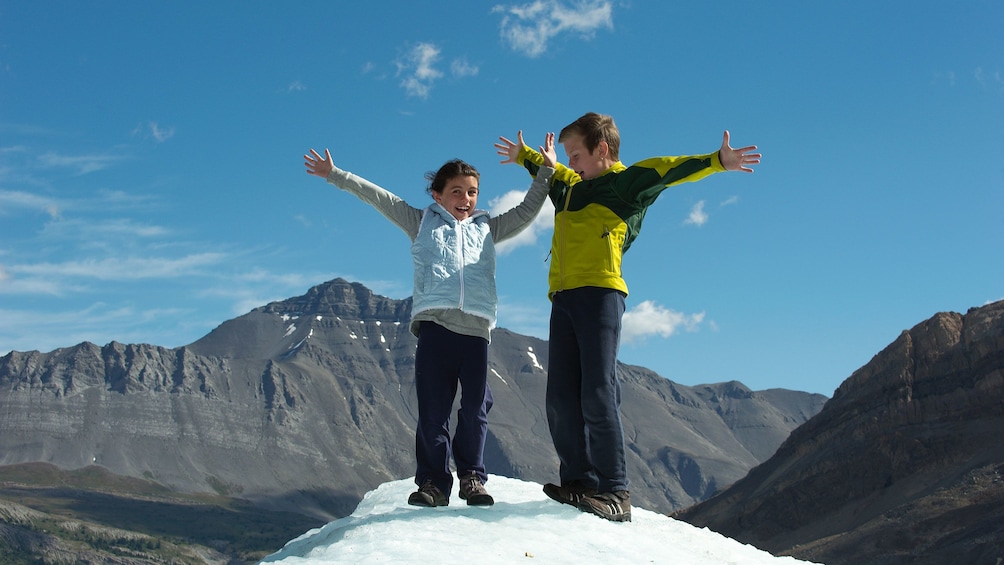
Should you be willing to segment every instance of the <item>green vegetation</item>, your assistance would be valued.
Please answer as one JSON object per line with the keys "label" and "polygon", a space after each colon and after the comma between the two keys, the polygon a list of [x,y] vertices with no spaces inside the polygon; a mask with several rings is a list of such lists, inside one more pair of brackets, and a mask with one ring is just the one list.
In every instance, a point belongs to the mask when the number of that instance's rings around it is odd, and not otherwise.
{"label": "green vegetation", "polygon": [[19,565],[63,562],[67,555],[87,556],[86,560],[110,556],[144,558],[156,562],[204,564],[203,555],[218,554],[220,562],[254,563],[306,531],[324,525],[317,519],[293,513],[261,510],[246,501],[209,494],[181,494],[149,481],[117,476],[98,466],[71,471],[62,471],[51,465],[38,463],[0,467],[0,533],[18,543],[0,544],[0,563]]}

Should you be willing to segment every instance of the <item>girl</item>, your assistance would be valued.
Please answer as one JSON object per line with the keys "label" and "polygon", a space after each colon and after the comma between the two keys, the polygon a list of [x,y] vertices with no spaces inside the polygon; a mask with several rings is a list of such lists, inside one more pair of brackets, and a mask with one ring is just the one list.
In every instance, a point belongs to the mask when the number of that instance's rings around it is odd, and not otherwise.
{"label": "girl", "polygon": [[[412,207],[396,195],[360,177],[335,167],[328,149],[323,158],[313,149],[304,157],[307,173],[320,177],[370,204],[411,238],[414,269],[414,289],[410,330],[418,339],[414,369],[419,415],[416,432],[417,490],[409,496],[408,504],[431,507],[448,505],[453,482],[450,466],[451,453],[460,483],[460,497],[470,505],[491,505],[495,502],[483,486],[487,479],[483,458],[488,413],[493,403],[487,380],[487,348],[496,319],[497,301],[495,285],[495,244],[518,234],[536,217],[546,197],[556,158],[553,133],[548,133],[541,151],[545,161],[521,205],[491,219],[487,211],[476,209],[479,192],[479,172],[472,166],[460,160],[447,161],[437,172],[426,174],[433,202],[423,210]],[[459,382],[462,389],[457,428],[451,444],[448,421]]]}

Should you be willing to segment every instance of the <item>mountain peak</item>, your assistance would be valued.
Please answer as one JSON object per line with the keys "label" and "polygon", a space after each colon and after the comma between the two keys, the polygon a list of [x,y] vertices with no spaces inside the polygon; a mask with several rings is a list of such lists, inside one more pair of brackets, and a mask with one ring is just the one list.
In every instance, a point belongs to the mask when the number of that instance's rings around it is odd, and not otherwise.
{"label": "mountain peak", "polygon": [[357,320],[366,320],[392,322],[405,322],[410,318],[411,298],[397,300],[375,294],[368,288],[360,283],[353,283],[341,278],[337,278],[310,288],[304,295],[270,303],[255,310],[257,312],[306,316],[334,316]]}

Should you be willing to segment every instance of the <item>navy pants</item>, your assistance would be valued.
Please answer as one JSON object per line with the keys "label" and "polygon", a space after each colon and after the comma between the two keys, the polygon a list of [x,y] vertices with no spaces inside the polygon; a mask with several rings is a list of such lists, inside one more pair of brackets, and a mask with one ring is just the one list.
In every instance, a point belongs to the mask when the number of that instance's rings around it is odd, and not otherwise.
{"label": "navy pants", "polygon": [[617,290],[595,287],[582,287],[553,294],[550,324],[548,374],[545,403],[550,432],[560,462],[559,475],[562,485],[576,483],[605,493],[628,489],[623,432],[620,414],[621,390],[616,365],[622,318],[625,308],[625,296]]}
{"label": "navy pants", "polygon": [[[417,484],[430,480],[448,497],[454,480],[450,470],[450,460],[453,458],[459,477],[475,472],[483,482],[487,481],[483,458],[487,426],[487,415],[494,403],[487,381],[487,339],[455,333],[433,322],[422,321],[419,328],[415,373],[419,418],[416,432]],[[455,434],[450,444],[450,417],[459,383],[462,390]]]}

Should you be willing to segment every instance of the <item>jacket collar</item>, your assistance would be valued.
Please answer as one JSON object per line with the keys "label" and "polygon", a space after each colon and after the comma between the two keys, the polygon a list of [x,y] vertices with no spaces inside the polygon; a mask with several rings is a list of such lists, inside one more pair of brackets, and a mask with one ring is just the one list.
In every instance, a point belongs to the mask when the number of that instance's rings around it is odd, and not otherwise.
{"label": "jacket collar", "polygon": [[[437,202],[433,202],[427,209],[441,217],[445,222],[451,225],[455,225],[459,222],[450,212]],[[489,214],[488,210],[475,209],[465,221],[471,221],[482,216],[488,216]]]}

